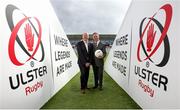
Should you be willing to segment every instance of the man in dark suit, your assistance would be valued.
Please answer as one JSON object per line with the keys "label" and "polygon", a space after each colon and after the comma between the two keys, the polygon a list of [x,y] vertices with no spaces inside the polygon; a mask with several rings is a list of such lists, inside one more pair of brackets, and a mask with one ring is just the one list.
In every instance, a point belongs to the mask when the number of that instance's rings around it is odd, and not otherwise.
{"label": "man in dark suit", "polygon": [[89,43],[88,42],[89,37],[88,33],[83,33],[82,38],[83,39],[79,42],[77,44],[78,59],[78,63],[80,70],[81,73],[80,78],[81,87],[81,91],[84,95],[85,92],[85,89],[88,89],[87,85],[88,81],[89,73],[90,66],[90,62],[92,57],[90,57],[92,53],[92,51],[93,45]]}
{"label": "man in dark suit", "polygon": [[[104,63],[104,58],[106,55],[106,49],[104,44],[100,41],[100,37],[98,33],[94,32],[93,35],[93,48],[92,63],[91,61],[93,68],[94,76],[95,86],[92,88],[95,89],[99,86],[99,90],[102,90],[103,79]],[[103,56],[96,57],[95,55],[95,51],[97,50],[101,50],[103,52]]]}

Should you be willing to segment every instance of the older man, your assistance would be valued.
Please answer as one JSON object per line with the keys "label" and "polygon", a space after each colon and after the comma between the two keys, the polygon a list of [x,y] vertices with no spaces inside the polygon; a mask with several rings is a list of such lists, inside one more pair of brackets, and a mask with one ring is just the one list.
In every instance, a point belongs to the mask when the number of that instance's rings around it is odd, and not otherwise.
{"label": "older man", "polygon": [[81,87],[81,91],[84,95],[85,92],[85,89],[88,89],[87,85],[88,81],[89,73],[90,66],[90,62],[92,57],[91,56],[93,45],[88,42],[89,37],[88,33],[83,33],[82,38],[83,39],[79,42],[77,44],[78,59],[78,63],[80,70],[81,74],[80,77]]}

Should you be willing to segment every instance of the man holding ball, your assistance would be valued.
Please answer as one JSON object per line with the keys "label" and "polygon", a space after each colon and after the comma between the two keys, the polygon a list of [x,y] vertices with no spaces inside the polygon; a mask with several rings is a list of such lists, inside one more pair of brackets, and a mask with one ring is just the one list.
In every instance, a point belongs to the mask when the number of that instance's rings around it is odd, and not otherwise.
{"label": "man holding ball", "polygon": [[93,67],[94,76],[95,86],[92,88],[94,89],[98,88],[99,85],[99,90],[102,90],[103,77],[104,65],[104,58],[106,55],[106,50],[105,46],[100,40],[99,34],[95,32],[93,34],[93,50],[92,59],[91,63]]}

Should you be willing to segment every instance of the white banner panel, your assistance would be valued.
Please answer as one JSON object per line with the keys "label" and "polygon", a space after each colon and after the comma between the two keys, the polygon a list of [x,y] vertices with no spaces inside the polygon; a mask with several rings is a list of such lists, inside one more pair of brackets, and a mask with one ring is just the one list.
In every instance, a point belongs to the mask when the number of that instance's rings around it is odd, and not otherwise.
{"label": "white banner panel", "polygon": [[[2,102],[1,108],[39,108],[50,98],[53,87],[52,82],[52,78],[50,52],[48,27],[47,22],[48,22],[46,13],[42,13],[48,7],[49,1],[45,0],[43,6],[41,1],[32,0],[26,1],[18,0],[10,1],[12,0],[1,1],[0,9],[1,21],[0,29],[1,35],[0,33],[1,38],[0,42],[1,42],[1,56],[0,60],[2,64],[1,65],[1,74],[2,80],[1,84],[2,96],[1,98]],[[41,5],[41,8],[38,7]]]}
{"label": "white banner panel", "polygon": [[77,57],[64,31],[55,14],[53,13],[52,13],[48,16],[51,16],[50,23],[50,30],[51,48],[52,60],[53,68],[54,86],[54,90],[53,95],[60,89],[75,75],[79,72],[79,68],[77,64]]}
{"label": "white banner panel", "polygon": [[131,19],[128,14],[127,16],[125,16],[124,22],[122,24],[123,26],[118,33],[115,39],[111,49],[106,60],[105,65],[105,71],[110,74],[110,75],[121,87],[127,91],[128,90],[129,78],[129,71],[130,65],[129,67],[130,61],[130,53],[131,35],[131,28],[130,28],[132,24]]}
{"label": "white banner panel", "polygon": [[[0,0],[0,40],[0,62],[0,71],[1,75],[0,80],[0,84],[1,88],[0,93],[0,108],[40,108],[46,102],[76,74],[79,71],[77,65],[77,58],[57,18],[49,1],[49,0],[10,0],[5,0],[7,1]],[[64,64],[64,68],[62,70],[61,65]],[[60,73],[57,75],[58,71]]]}
{"label": "white banner panel", "polygon": [[[133,21],[132,42],[131,70],[130,85],[130,93],[139,104],[144,108],[175,108],[180,107],[178,103],[178,91],[175,85],[177,84],[178,80],[178,64],[177,57],[178,51],[176,47],[178,47],[178,41],[177,36],[180,33],[174,29],[179,27],[177,26],[178,22],[177,16],[179,15],[177,11],[179,10],[178,6],[178,2],[162,1],[149,1],[144,2],[140,1],[134,1],[132,6],[132,10],[136,10],[140,14],[131,21]],[[144,8],[142,11],[142,5]]]}
{"label": "white banner panel", "polygon": [[[178,36],[180,35],[179,28],[179,15],[180,15],[178,11],[180,6],[180,1],[176,0],[172,1],[164,0],[133,0],[120,30],[114,43],[111,51],[106,62],[106,70],[116,81],[119,85],[123,87],[138,104],[143,108],[180,108],[179,101],[180,103],[180,96],[178,93],[180,92],[180,88],[178,85],[180,78],[178,66],[179,65],[178,58],[180,52],[178,50],[180,38]],[[121,51],[127,49],[126,46],[122,47],[115,45],[119,36],[123,36],[127,34],[131,36],[131,41],[128,54],[132,57],[128,59],[130,63],[119,60],[115,57],[113,52],[118,50]],[[113,67],[111,63],[115,60],[120,64],[130,65],[130,69],[128,75],[128,84],[123,84],[127,82],[127,80],[120,78],[119,73],[115,71],[111,71]],[[110,65],[112,67],[107,67]]]}

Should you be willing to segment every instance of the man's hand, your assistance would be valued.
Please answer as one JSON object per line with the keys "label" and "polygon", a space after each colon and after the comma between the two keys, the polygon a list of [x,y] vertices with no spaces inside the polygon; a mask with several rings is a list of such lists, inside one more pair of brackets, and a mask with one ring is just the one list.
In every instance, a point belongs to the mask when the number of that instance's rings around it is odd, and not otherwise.
{"label": "man's hand", "polygon": [[101,59],[103,58],[103,55],[101,56],[96,57],[99,59]]}
{"label": "man's hand", "polygon": [[90,67],[90,63],[86,63],[85,65],[86,67]]}

